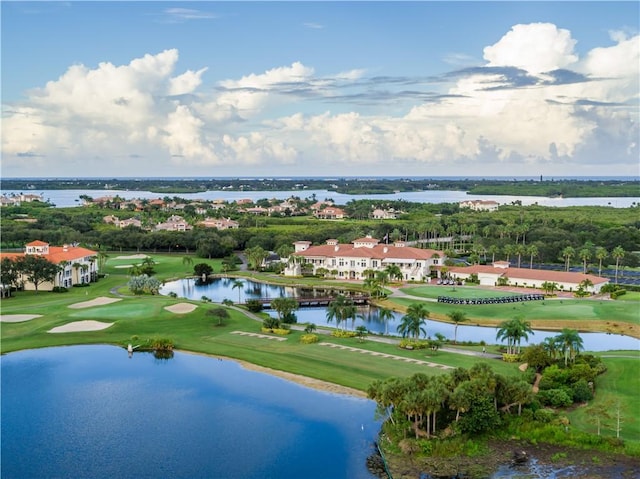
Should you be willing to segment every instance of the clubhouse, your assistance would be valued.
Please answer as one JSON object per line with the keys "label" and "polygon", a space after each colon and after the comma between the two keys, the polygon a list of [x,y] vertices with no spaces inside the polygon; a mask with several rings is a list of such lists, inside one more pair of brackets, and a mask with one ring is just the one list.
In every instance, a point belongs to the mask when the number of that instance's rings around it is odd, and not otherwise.
{"label": "clubhouse", "polygon": [[333,276],[343,279],[362,280],[366,278],[366,271],[382,271],[391,265],[398,266],[403,275],[403,279],[407,281],[421,281],[428,280],[435,271],[434,267],[442,264],[446,258],[443,251],[428,249],[422,249],[406,246],[404,242],[396,242],[391,245],[382,243],[377,239],[369,236],[354,240],[351,244],[340,244],[336,239],[328,239],[324,245],[313,246],[310,241],[298,241],[294,243],[295,250],[284,272],[285,276],[300,276],[305,268],[311,268],[313,274],[317,274],[318,269],[323,269]]}

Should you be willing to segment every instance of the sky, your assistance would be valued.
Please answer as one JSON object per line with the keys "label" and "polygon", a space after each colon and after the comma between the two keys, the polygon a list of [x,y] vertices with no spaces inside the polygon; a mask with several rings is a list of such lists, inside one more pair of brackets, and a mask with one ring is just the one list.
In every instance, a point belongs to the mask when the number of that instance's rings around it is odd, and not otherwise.
{"label": "sky", "polygon": [[21,2],[1,1],[2,177],[172,177],[509,176],[640,176],[640,2],[549,2],[501,1],[325,2],[295,1],[275,2],[141,1]]}

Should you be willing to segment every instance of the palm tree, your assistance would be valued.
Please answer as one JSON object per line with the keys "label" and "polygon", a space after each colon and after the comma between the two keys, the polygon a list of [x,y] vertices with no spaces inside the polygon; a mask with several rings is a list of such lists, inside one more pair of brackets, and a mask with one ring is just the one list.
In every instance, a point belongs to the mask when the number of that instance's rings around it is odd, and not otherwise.
{"label": "palm tree", "polygon": [[575,250],[572,246],[567,246],[562,250],[561,255],[565,262],[565,271],[569,271],[569,267],[571,258],[575,255]]}
{"label": "palm tree", "polygon": [[502,340],[507,339],[507,354],[520,354],[520,344],[522,339],[528,340],[529,334],[534,334],[531,328],[530,322],[526,321],[520,316],[501,323],[496,336],[496,339]]}
{"label": "palm tree", "polygon": [[527,247],[523,244],[517,244],[516,246],[515,244],[514,252],[517,256],[518,260],[517,265],[518,268],[520,268],[522,255],[527,254],[528,250]]}
{"label": "palm tree", "polygon": [[400,281],[404,280],[403,279],[403,274],[399,266],[395,264],[389,264],[384,271],[389,275],[387,276],[391,279],[396,279]]}
{"label": "palm tree", "polygon": [[188,267],[189,265],[190,267],[193,263],[193,258],[190,256],[184,256],[182,259],[182,264]]}
{"label": "palm tree", "polygon": [[607,250],[603,247],[596,247],[595,251],[595,255],[596,259],[598,259],[599,263],[598,270],[598,276],[601,276],[602,266],[602,260],[606,258],[608,254]]}
{"label": "palm tree", "polygon": [[530,256],[530,269],[532,269],[533,261],[534,257],[537,257],[539,253],[538,247],[534,244],[532,244],[528,246],[527,251]]}
{"label": "palm tree", "polygon": [[238,302],[240,305],[241,301],[241,296],[242,288],[244,287],[244,283],[240,280],[236,280],[238,279],[234,280],[232,286],[232,290],[237,288],[238,290]]}
{"label": "palm tree", "polygon": [[587,246],[586,246],[582,248],[581,248],[578,254],[581,259],[582,259],[583,263],[583,273],[585,273],[586,275],[587,269],[587,264],[588,260],[592,257],[591,249]]}
{"label": "palm tree", "polygon": [[394,313],[392,310],[384,308],[379,308],[378,311],[378,316],[379,320],[383,321],[385,325],[385,333],[383,334],[387,335],[388,333],[388,321],[394,318]]}
{"label": "palm tree", "polygon": [[403,337],[412,336],[417,340],[421,333],[425,336],[427,335],[425,327],[427,318],[429,317],[430,313],[422,303],[412,303],[407,309],[407,313],[402,317],[400,325],[398,326],[398,330],[402,335]]}
{"label": "palm tree", "polygon": [[345,330],[346,328],[346,319],[355,318],[357,311],[356,307],[351,299],[347,298],[343,295],[338,295],[334,300],[329,303],[326,312],[326,317],[328,322],[332,322],[335,318],[337,327],[339,327],[341,321],[345,321]]}
{"label": "palm tree", "polygon": [[457,344],[457,328],[460,322],[461,323],[469,320],[463,311],[458,310],[454,310],[448,314],[449,319],[455,323],[454,332],[454,344]]}
{"label": "palm tree", "polygon": [[306,323],[304,330],[304,332],[308,334],[312,334],[317,328],[318,327],[314,324],[316,323]]}
{"label": "palm tree", "polygon": [[583,347],[583,342],[577,331],[572,329],[564,328],[559,335],[555,336],[555,340],[564,355],[565,362],[565,366],[568,364],[568,359],[575,360],[575,356]]}
{"label": "palm tree", "polygon": [[357,334],[357,336],[360,342],[364,342],[368,331],[365,325],[359,325],[355,330]]}
{"label": "palm tree", "polygon": [[488,253],[492,255],[492,263],[494,263],[496,254],[500,252],[500,248],[495,244],[491,244],[488,249]]}
{"label": "palm tree", "polygon": [[510,261],[510,257],[515,251],[515,245],[507,244],[506,244],[503,249],[503,251],[505,255],[506,258],[505,261],[508,262]]}
{"label": "palm tree", "polygon": [[618,281],[618,277],[619,261],[624,257],[625,253],[624,249],[620,246],[616,246],[613,250],[611,254],[614,259],[616,260],[615,269],[615,282],[617,285]]}

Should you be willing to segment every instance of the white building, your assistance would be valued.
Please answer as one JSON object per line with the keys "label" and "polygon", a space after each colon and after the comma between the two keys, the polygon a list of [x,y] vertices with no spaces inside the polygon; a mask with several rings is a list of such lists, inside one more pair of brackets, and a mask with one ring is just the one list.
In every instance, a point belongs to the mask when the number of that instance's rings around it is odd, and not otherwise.
{"label": "white building", "polygon": [[299,241],[294,243],[295,250],[284,273],[288,276],[298,276],[302,274],[303,264],[311,265],[314,275],[318,268],[323,268],[333,273],[336,277],[346,279],[365,279],[364,271],[368,270],[379,271],[385,270],[389,265],[395,265],[399,267],[405,281],[423,281],[430,278],[433,267],[441,265],[446,258],[442,251],[409,247],[401,242],[397,242],[392,245],[382,244],[378,240],[368,236],[356,240],[351,244],[340,244],[337,240],[329,239],[324,245],[314,246],[308,241]]}

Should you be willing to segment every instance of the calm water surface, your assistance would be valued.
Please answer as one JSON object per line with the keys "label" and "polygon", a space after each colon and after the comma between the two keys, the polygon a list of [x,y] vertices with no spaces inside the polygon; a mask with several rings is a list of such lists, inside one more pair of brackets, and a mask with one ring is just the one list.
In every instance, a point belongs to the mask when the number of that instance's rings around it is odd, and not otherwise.
{"label": "calm water surface", "polygon": [[[243,284],[242,288],[233,288],[234,279],[218,278],[207,284],[201,284],[192,279],[184,279],[166,283],[161,290],[161,294],[175,293],[180,297],[197,300],[205,296],[217,303],[229,298],[236,304],[254,298],[274,298],[282,296],[296,296],[313,294],[310,290],[260,283],[244,279],[240,280]],[[586,351],[629,350],[640,350],[640,340],[632,337],[602,333],[580,333]],[[386,325],[379,319],[377,309],[373,307],[362,307],[355,322],[349,321],[347,325],[349,330],[364,324],[371,333],[398,335],[397,329],[403,315],[395,312],[393,319]],[[457,329],[457,341],[484,341],[489,344],[496,344],[496,328],[482,327],[461,324]],[[326,307],[302,308],[295,312],[299,323],[313,323],[319,326],[337,327],[335,323],[328,323],[326,317]],[[427,335],[433,337],[439,332],[449,339],[454,339],[454,324],[426,320]],[[528,341],[522,340],[522,345],[541,343],[547,337],[554,337],[558,332],[534,330],[534,334],[529,337]],[[277,316],[275,312],[268,310],[269,314]],[[322,291],[317,294],[323,296]]]}
{"label": "calm water surface", "polygon": [[[562,207],[571,206],[609,206],[619,208],[626,208],[637,202],[638,198],[626,197],[551,198],[527,196],[491,195],[469,195],[463,191],[440,191],[434,190],[388,194],[351,195],[325,190],[292,190],[290,191],[208,191],[200,193],[193,193],[167,194],[190,200],[213,200],[220,199],[231,202],[240,199],[250,199],[254,201],[266,198],[283,200],[294,196],[302,198],[308,198],[315,194],[318,201],[330,198],[338,204],[345,204],[353,200],[369,199],[378,200],[401,200],[420,203],[456,203],[467,200],[492,200],[502,204],[509,204],[515,201],[521,201],[523,205],[538,204],[544,206]],[[46,200],[59,207],[80,206],[79,195],[85,195],[95,198],[117,195],[124,199],[152,199],[165,196],[164,194],[142,191],[100,190],[33,190],[26,193],[42,194]],[[10,190],[2,190],[7,194],[18,194],[26,191]]]}
{"label": "calm water surface", "polygon": [[2,413],[2,478],[37,478],[70,477],[115,479],[124,477],[249,479],[326,478],[372,478],[364,465],[380,426],[374,419],[375,404],[368,400],[317,391],[270,375],[244,369],[236,362],[177,352],[172,360],[161,361],[146,353],[135,353],[130,360],[123,349],[111,346],[75,346],[15,352],[1,357]]}

